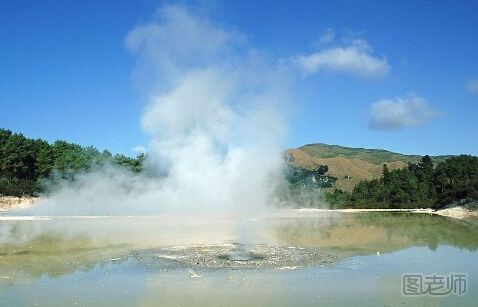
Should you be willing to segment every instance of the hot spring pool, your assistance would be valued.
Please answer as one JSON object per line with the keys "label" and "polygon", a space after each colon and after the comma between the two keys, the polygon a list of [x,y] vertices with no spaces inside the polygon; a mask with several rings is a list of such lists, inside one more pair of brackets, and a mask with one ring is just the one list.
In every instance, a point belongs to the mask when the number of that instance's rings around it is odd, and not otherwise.
{"label": "hot spring pool", "polygon": [[[254,219],[212,219],[208,220],[176,219],[155,216],[143,217],[59,217],[0,220],[0,305],[13,306],[59,306],[72,305],[95,306],[158,306],[302,306],[335,305],[374,306],[421,305],[438,306],[455,305],[476,306],[478,302],[478,252],[478,223],[473,220],[458,220],[425,214],[399,213],[352,213],[323,212],[314,214],[272,216]],[[438,296],[427,294],[416,296],[402,294],[403,274],[409,273],[444,276],[454,273],[466,273],[467,291],[461,295]]]}

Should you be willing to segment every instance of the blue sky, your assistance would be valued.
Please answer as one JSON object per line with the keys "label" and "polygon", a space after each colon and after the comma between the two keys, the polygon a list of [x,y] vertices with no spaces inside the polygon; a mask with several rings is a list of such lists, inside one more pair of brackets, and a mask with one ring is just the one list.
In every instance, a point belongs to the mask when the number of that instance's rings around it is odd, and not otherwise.
{"label": "blue sky", "polygon": [[[321,142],[359,147],[380,148],[406,153],[423,154],[478,154],[478,124],[478,32],[478,1],[362,1],[217,1],[183,2],[183,5],[223,27],[243,34],[249,45],[276,60],[286,59],[296,63],[299,71],[293,90],[293,112],[290,116],[288,146],[299,146],[306,143]],[[134,77],[136,58],[125,46],[125,38],[132,29],[151,20],[157,8],[173,2],[149,1],[0,1],[0,126],[34,137],[40,137],[49,140],[62,139],[119,153],[133,154],[130,149],[139,145],[146,146],[149,140],[140,127],[140,119],[145,102],[144,90]]]}

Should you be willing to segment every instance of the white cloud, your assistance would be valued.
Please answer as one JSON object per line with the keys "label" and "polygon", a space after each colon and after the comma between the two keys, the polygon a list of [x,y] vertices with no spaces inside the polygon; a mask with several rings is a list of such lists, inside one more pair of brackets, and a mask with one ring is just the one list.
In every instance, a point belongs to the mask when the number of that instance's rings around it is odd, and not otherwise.
{"label": "white cloud", "polygon": [[334,29],[330,28],[329,28],[324,31],[319,39],[319,44],[327,44],[332,42],[335,38],[335,33]]}
{"label": "white cloud", "polygon": [[299,68],[306,74],[311,74],[322,71],[326,71],[339,73],[343,73],[359,77],[374,78],[382,77],[389,73],[391,68],[385,57],[378,57],[373,54],[372,50],[365,40],[355,40],[346,46],[329,48],[323,49],[311,54],[296,56],[296,62]]}
{"label": "white cloud", "polygon": [[470,79],[465,85],[466,90],[467,90],[472,93],[477,94],[478,94],[478,79]]}
{"label": "white cloud", "polygon": [[438,114],[427,102],[425,99],[415,95],[409,95],[403,98],[387,99],[382,99],[376,102],[371,106],[370,113],[369,128],[376,130],[397,130],[408,127],[420,125],[426,123]]}

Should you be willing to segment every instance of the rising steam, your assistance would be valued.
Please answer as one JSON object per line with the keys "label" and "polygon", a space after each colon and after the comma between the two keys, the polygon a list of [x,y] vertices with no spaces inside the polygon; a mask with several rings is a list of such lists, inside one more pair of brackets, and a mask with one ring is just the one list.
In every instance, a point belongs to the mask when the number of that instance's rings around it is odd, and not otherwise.
{"label": "rising steam", "polygon": [[36,209],[36,213],[73,215],[110,214],[191,213],[209,213],[213,212],[251,214],[273,202],[273,191],[281,177],[283,141],[286,133],[285,121],[281,113],[288,101],[288,81],[278,64],[249,47],[244,35],[216,25],[206,18],[194,15],[185,8],[178,6],[169,6],[160,10],[152,22],[135,27],[126,37],[126,45],[137,58],[137,68],[134,73],[135,79],[146,93],[148,100],[141,118],[141,127],[150,137],[147,165],[148,171],[140,175],[133,175],[123,170],[110,166],[78,176],[75,182],[65,184],[50,196]]}

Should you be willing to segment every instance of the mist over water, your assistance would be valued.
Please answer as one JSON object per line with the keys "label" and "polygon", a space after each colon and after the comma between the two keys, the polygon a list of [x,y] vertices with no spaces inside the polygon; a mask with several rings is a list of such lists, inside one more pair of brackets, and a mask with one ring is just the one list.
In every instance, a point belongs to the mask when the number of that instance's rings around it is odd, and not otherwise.
{"label": "mist over water", "polygon": [[137,59],[137,67],[134,72],[134,79],[146,93],[147,100],[140,122],[142,129],[150,136],[145,173],[136,175],[112,166],[106,166],[78,176],[74,182],[65,183],[34,209],[36,214],[80,215],[151,214],[155,213],[214,214],[252,215],[272,205],[276,201],[273,193],[282,178],[283,161],[282,154],[283,144],[287,131],[286,121],[281,111],[287,108],[289,97],[289,80],[279,62],[267,57],[250,47],[244,35],[215,24],[206,17],[196,16],[182,6],[168,6],[160,9],[150,23],[140,25],[131,30],[126,37],[125,44]]}

